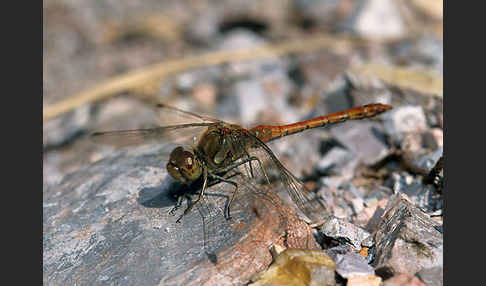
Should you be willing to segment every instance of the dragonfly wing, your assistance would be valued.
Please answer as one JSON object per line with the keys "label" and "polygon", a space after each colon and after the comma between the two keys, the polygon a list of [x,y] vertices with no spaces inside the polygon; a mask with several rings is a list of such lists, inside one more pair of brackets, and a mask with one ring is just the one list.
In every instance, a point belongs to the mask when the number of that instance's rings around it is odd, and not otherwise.
{"label": "dragonfly wing", "polygon": [[[275,178],[281,188],[285,189],[292,200],[303,214],[309,218],[313,223],[320,221],[329,215],[329,209],[327,205],[313,193],[306,188],[304,184],[289,171],[278,159],[268,146],[257,138],[253,136],[254,144],[253,144],[255,148],[250,149],[250,155],[259,158],[269,178]],[[258,164],[253,164],[250,172],[257,173],[259,178],[264,178],[265,176]]]}
{"label": "dragonfly wing", "polygon": [[156,111],[158,114],[159,120],[159,124],[164,126],[184,124],[197,122],[200,123],[212,123],[221,122],[220,120],[206,116],[201,115],[187,111],[182,110],[162,103],[158,103],[160,104],[155,105]]}
{"label": "dragonfly wing", "polygon": [[125,130],[101,132],[96,132],[91,135],[91,139],[96,142],[116,146],[128,146],[148,144],[156,142],[159,143],[177,143],[194,145],[207,128],[216,123],[192,123],[188,124],[165,126],[147,129]]}

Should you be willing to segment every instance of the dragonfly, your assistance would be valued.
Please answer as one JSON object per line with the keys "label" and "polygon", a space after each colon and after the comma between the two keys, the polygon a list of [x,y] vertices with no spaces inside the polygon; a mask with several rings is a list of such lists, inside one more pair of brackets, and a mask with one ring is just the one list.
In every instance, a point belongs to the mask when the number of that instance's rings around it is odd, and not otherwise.
{"label": "dragonfly", "polygon": [[[317,220],[316,213],[326,210],[325,203],[315,198],[302,182],[283,165],[266,143],[307,130],[351,120],[370,118],[392,109],[391,105],[376,103],[368,104],[290,124],[282,125],[260,125],[249,128],[208,117],[159,103],[156,108],[162,116],[169,117],[175,113],[188,119],[190,123],[180,124],[171,124],[147,129],[125,130],[98,132],[91,134],[92,139],[105,143],[119,145],[136,145],[154,141],[162,143],[167,142],[185,142],[189,147],[179,146],[174,148],[170,154],[166,167],[169,174],[176,181],[186,185],[202,180],[202,186],[196,200],[192,201],[177,220],[177,223],[199,203],[204,200],[208,187],[214,183],[225,183],[233,186],[233,190],[224,214],[227,219],[231,219],[231,206],[238,193],[240,184],[227,174],[241,166],[245,166],[247,174],[239,171],[238,175],[248,179],[258,177],[270,184],[269,174],[276,174],[276,179],[285,190],[301,212],[311,220]],[[182,205],[182,195],[170,213],[173,214]]]}

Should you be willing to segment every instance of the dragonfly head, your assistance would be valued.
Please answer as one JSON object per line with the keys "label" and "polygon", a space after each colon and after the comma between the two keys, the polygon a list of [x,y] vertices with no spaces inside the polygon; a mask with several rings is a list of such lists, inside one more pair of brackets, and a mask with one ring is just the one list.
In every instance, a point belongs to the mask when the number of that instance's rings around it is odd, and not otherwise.
{"label": "dragonfly head", "polygon": [[168,162],[166,167],[170,175],[177,181],[185,184],[189,184],[197,179],[201,176],[202,172],[202,168],[198,160],[195,158],[193,153],[185,150],[179,146],[172,151]]}

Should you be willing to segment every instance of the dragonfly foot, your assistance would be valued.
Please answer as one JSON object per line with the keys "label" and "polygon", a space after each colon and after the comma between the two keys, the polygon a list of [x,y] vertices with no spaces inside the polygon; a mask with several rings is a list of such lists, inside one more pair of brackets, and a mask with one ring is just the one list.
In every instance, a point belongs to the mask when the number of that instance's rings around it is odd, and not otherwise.
{"label": "dragonfly foot", "polygon": [[180,208],[177,206],[173,207],[169,212],[168,211],[169,215],[174,216],[176,211]]}

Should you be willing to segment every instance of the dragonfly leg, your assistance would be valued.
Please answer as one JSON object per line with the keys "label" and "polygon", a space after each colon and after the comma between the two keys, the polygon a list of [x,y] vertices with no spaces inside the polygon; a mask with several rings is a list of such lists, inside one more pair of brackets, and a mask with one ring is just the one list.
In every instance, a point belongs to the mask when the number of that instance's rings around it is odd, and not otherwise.
{"label": "dragonfly leg", "polygon": [[251,161],[257,160],[256,161],[258,162],[259,166],[263,173],[268,184],[270,184],[270,182],[265,169],[259,158],[253,156],[249,158],[250,162],[250,166],[251,165]]}
{"label": "dragonfly leg", "polygon": [[264,168],[262,163],[259,158],[258,158],[254,156],[244,159],[239,162],[233,164],[228,167],[225,168],[218,171],[218,173],[226,173],[230,171],[235,168],[247,163],[250,163],[250,167],[251,165],[251,161],[257,161],[259,165],[268,184],[270,184],[270,182],[267,174],[265,168]]}
{"label": "dragonfly leg", "polygon": [[213,174],[209,174],[211,177],[220,181],[225,182],[229,184],[232,184],[235,188],[235,189],[231,197],[226,210],[226,214],[225,215],[227,220],[231,219],[230,210],[231,205],[233,201],[238,190],[238,185],[236,182],[229,180],[217,175]]}
{"label": "dragonfly leg", "polygon": [[203,180],[204,180],[203,184],[202,189],[197,199],[193,202],[185,209],[183,214],[177,219],[176,223],[179,223],[182,218],[183,217],[188,214],[193,207],[204,198],[204,193],[207,187],[208,179],[208,173],[207,168],[203,168]]}
{"label": "dragonfly leg", "polygon": [[250,161],[248,161],[250,168],[250,174],[252,178],[254,178],[253,167],[252,169],[252,164],[251,160],[249,159],[251,158],[248,152],[245,149],[246,157],[247,155],[247,160],[250,160]]}
{"label": "dragonfly leg", "polygon": [[179,208],[182,204],[182,200],[183,202],[184,196],[182,195],[177,198],[177,202],[175,206],[169,211],[169,213],[171,216],[175,215],[175,213]]}

